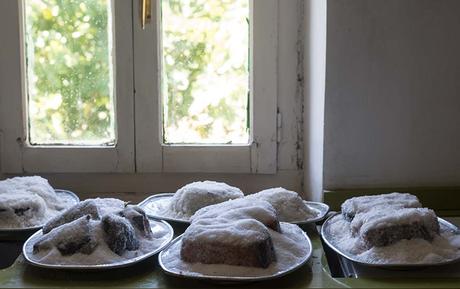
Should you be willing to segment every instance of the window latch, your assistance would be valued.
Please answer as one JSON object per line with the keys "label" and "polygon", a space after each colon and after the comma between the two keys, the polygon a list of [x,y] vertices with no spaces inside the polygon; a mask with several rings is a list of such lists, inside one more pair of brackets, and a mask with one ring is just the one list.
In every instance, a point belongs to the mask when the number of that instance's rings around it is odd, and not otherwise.
{"label": "window latch", "polygon": [[140,0],[141,2],[141,26],[144,31],[147,24],[151,22],[151,0]]}

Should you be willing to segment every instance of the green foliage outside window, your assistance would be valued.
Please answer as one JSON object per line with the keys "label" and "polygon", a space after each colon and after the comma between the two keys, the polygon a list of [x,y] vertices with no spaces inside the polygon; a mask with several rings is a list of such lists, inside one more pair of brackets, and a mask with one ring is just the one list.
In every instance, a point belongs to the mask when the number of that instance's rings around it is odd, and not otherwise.
{"label": "green foliage outside window", "polygon": [[109,29],[109,12],[110,6],[106,0],[85,0],[81,1],[65,0],[26,0],[25,10],[26,36],[26,58],[28,70],[29,120],[31,142],[40,144],[55,143],[109,143],[114,141],[114,119],[112,95],[111,40]]}
{"label": "green foliage outside window", "polygon": [[[30,139],[33,144],[109,144],[115,142],[115,121],[113,93],[112,38],[111,0],[25,0],[26,54]],[[162,0],[163,92],[164,140],[169,143],[246,143],[248,139],[248,86],[249,82],[248,53],[248,17],[249,13],[248,0]]]}
{"label": "green foliage outside window", "polygon": [[247,143],[249,138],[248,117],[249,57],[249,0],[162,0],[163,56],[163,72],[164,115],[165,129],[164,140],[168,143]]}

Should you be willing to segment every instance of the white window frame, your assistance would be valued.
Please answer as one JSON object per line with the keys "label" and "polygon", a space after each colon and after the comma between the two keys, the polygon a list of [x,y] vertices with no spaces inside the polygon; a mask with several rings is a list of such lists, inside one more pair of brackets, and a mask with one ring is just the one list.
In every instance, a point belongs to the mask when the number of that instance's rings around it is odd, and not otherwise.
{"label": "white window frame", "polygon": [[5,35],[7,39],[2,40],[0,57],[1,69],[0,95],[3,100],[0,110],[0,121],[3,137],[1,146],[3,150],[1,156],[3,172],[12,173],[44,173],[101,172],[133,172],[135,167],[134,160],[134,125],[133,102],[132,37],[132,6],[129,1],[121,0],[112,0],[114,32],[113,36],[115,65],[114,66],[114,100],[116,115],[116,126],[117,143],[113,146],[31,146],[28,141],[26,108],[27,94],[25,82],[26,77],[24,45],[24,36],[23,1],[9,1],[0,1],[0,11],[4,12],[0,18],[0,35]]}
{"label": "white window frame", "polygon": [[[214,173],[276,173],[277,165],[277,90],[278,0],[250,0],[251,21],[250,34],[252,68],[250,88],[251,94],[250,100],[251,114],[250,126],[252,133],[251,142],[247,145],[178,145],[162,144],[161,129],[161,96],[160,81],[161,77],[160,36],[161,31],[160,0],[154,6],[152,23],[142,30],[139,19],[135,20],[134,28],[136,91],[135,109],[136,113],[136,163],[138,172],[180,172],[193,173],[197,172]],[[143,56],[151,54],[157,56],[149,61]],[[140,10],[138,1],[134,1],[134,11]],[[152,122],[148,117],[152,115],[157,115]]]}
{"label": "white window frame", "polygon": [[[115,32],[114,38],[116,61],[114,77],[115,81],[115,105],[117,124],[117,143],[115,147],[63,146],[28,146],[24,104],[26,100],[22,23],[22,1],[9,0],[0,2],[0,11],[4,12],[0,18],[0,35],[7,35],[0,45],[0,118],[0,148],[1,170],[5,173],[19,173],[140,172],[169,173],[173,172],[273,174],[277,172],[277,119],[278,69],[278,10],[279,0],[251,0],[252,23],[251,30],[252,53],[251,96],[252,115],[251,119],[252,141],[247,145],[165,145],[161,143],[160,98],[159,32],[159,0],[153,6],[153,21],[142,30],[137,11],[140,11],[139,1],[113,0],[114,22]],[[146,55],[152,56],[146,61]],[[17,27],[10,23],[18,23]]]}

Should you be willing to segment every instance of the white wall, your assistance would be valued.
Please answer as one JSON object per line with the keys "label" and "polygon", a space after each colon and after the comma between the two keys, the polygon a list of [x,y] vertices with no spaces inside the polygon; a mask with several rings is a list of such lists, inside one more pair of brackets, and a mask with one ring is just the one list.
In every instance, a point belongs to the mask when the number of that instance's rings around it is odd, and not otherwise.
{"label": "white wall", "polygon": [[326,52],[326,26],[327,2],[323,0],[307,0],[304,7],[305,15],[305,26],[304,65],[305,73],[304,77],[305,83],[304,96],[305,94],[304,109],[305,128],[304,135],[305,144],[304,155],[304,186],[309,198],[318,201],[322,199],[323,179],[323,139],[324,117],[325,72]]}
{"label": "white wall", "polygon": [[324,168],[324,187],[328,189],[372,187],[460,186],[460,0],[328,0],[327,70],[326,87]]}

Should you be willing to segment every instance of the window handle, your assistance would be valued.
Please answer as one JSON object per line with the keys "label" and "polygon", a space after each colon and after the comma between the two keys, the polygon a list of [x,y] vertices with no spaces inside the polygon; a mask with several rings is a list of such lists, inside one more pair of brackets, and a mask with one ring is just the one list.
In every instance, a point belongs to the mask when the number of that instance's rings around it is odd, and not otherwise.
{"label": "window handle", "polygon": [[141,2],[141,26],[144,31],[146,24],[150,23],[151,19],[151,0],[140,0]]}

